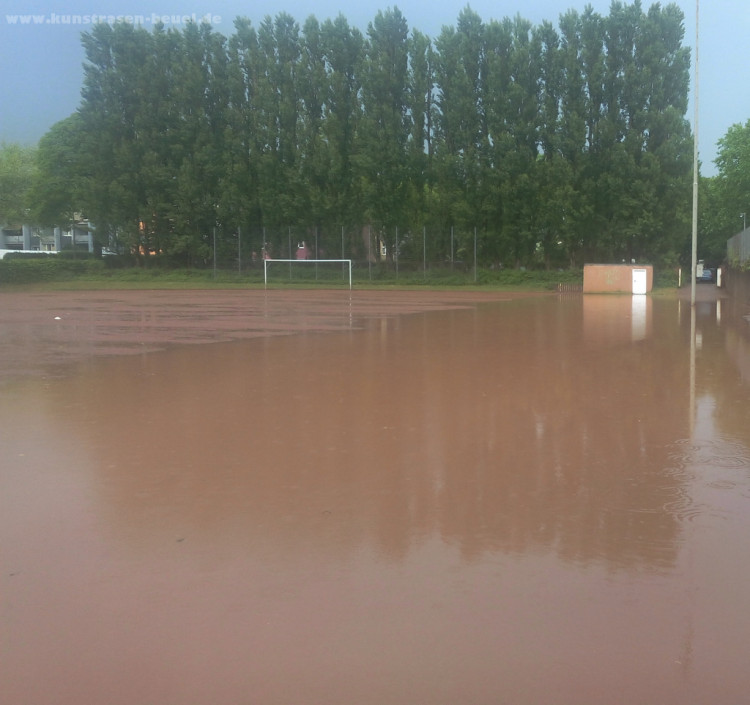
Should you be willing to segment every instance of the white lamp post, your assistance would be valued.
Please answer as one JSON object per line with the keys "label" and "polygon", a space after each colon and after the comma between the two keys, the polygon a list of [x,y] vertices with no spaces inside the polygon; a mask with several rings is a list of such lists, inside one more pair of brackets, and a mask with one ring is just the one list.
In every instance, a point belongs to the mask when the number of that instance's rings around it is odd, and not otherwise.
{"label": "white lamp post", "polygon": [[694,144],[693,167],[693,201],[691,259],[691,305],[695,307],[696,295],[697,238],[698,222],[698,187],[699,183],[698,166],[698,146],[699,98],[699,24],[699,0],[696,0],[696,21],[695,44],[695,63],[694,68],[695,74],[694,97]]}

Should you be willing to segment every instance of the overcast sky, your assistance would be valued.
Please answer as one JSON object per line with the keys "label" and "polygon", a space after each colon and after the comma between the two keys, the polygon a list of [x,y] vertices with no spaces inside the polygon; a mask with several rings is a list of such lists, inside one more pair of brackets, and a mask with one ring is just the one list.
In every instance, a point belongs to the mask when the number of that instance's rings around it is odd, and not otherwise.
{"label": "overcast sky", "polygon": [[[351,24],[365,31],[378,11],[397,5],[411,27],[435,39],[444,25],[455,25],[459,13],[467,4],[485,21],[518,14],[536,24],[547,19],[557,27],[559,16],[570,8],[582,12],[588,3],[601,14],[609,14],[610,0],[529,0],[505,2],[478,0],[468,3],[463,0],[404,0],[395,3],[364,0],[347,4],[339,0],[248,0],[218,3],[214,0],[59,0],[4,0],[0,16],[0,141],[35,143],[53,123],[71,114],[79,104],[84,55],[80,43],[81,27],[62,23],[71,15],[143,15],[149,23],[152,17],[166,15],[212,15],[214,27],[225,36],[233,32],[233,19],[240,14],[249,18],[257,25],[265,16],[287,11],[301,24],[311,14],[321,21],[343,14]],[[746,0],[702,0],[699,18],[699,146],[704,175],[715,174],[716,143],[731,125],[750,120],[750,87],[747,80],[750,67],[747,39],[750,35],[750,3]],[[685,46],[695,47],[697,0],[676,0],[685,15]],[[692,97],[688,117],[693,123],[694,109]],[[21,24],[21,16],[26,16],[28,24]],[[641,2],[645,10],[653,3]]]}

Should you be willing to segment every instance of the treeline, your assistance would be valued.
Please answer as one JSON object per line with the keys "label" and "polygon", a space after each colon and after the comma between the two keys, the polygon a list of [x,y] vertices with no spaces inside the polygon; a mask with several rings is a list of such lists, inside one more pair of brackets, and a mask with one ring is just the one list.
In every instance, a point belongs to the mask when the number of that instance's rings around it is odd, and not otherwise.
{"label": "treeline", "polygon": [[223,36],[208,25],[189,24],[182,31],[156,26],[152,32],[126,24],[98,25],[82,37],[87,59],[80,110],[52,128],[39,144],[40,177],[35,194],[39,222],[60,224],[82,210],[97,226],[99,235],[111,231],[130,251],[159,252],[190,263],[210,257],[214,244],[226,256],[235,251],[237,230],[286,241],[288,229],[338,238],[367,228],[391,243],[397,231],[401,248],[422,247],[426,231],[435,257],[447,256],[449,232],[476,233],[477,255],[482,264],[553,266],[581,265],[584,260],[673,260],[689,239],[692,138],[687,120],[690,53],[683,45],[683,14],[675,4],[642,6],[614,1],[607,16],[570,10],[560,17],[558,28],[547,22],[535,26],[519,16],[486,22],[468,7],[433,40],[409,25],[397,8],[379,12],[363,34],[342,16],[322,22],[311,16],[301,25],[285,12],[254,26],[240,17],[231,36]]}

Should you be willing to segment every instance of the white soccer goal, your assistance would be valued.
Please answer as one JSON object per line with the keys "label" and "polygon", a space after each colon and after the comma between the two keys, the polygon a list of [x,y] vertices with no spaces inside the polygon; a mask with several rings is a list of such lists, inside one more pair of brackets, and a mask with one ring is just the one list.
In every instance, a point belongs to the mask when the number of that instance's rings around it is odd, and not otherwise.
{"label": "white soccer goal", "polygon": [[[346,259],[264,259],[264,287],[267,288],[269,265],[288,264],[288,270],[284,277],[292,280],[293,268],[301,267],[315,270],[306,273],[322,283],[333,282],[334,278],[338,278],[339,272],[344,283],[348,274],[348,288],[352,289],[352,259]],[[335,265],[341,265],[340,270]]]}

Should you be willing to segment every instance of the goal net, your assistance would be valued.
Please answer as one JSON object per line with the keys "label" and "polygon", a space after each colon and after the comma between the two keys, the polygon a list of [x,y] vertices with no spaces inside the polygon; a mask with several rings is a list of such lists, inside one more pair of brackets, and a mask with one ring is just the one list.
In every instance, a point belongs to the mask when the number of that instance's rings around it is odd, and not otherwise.
{"label": "goal net", "polygon": [[290,282],[296,284],[314,283],[335,286],[347,286],[352,289],[352,259],[264,259],[264,285],[267,289],[269,283],[283,285]]}

